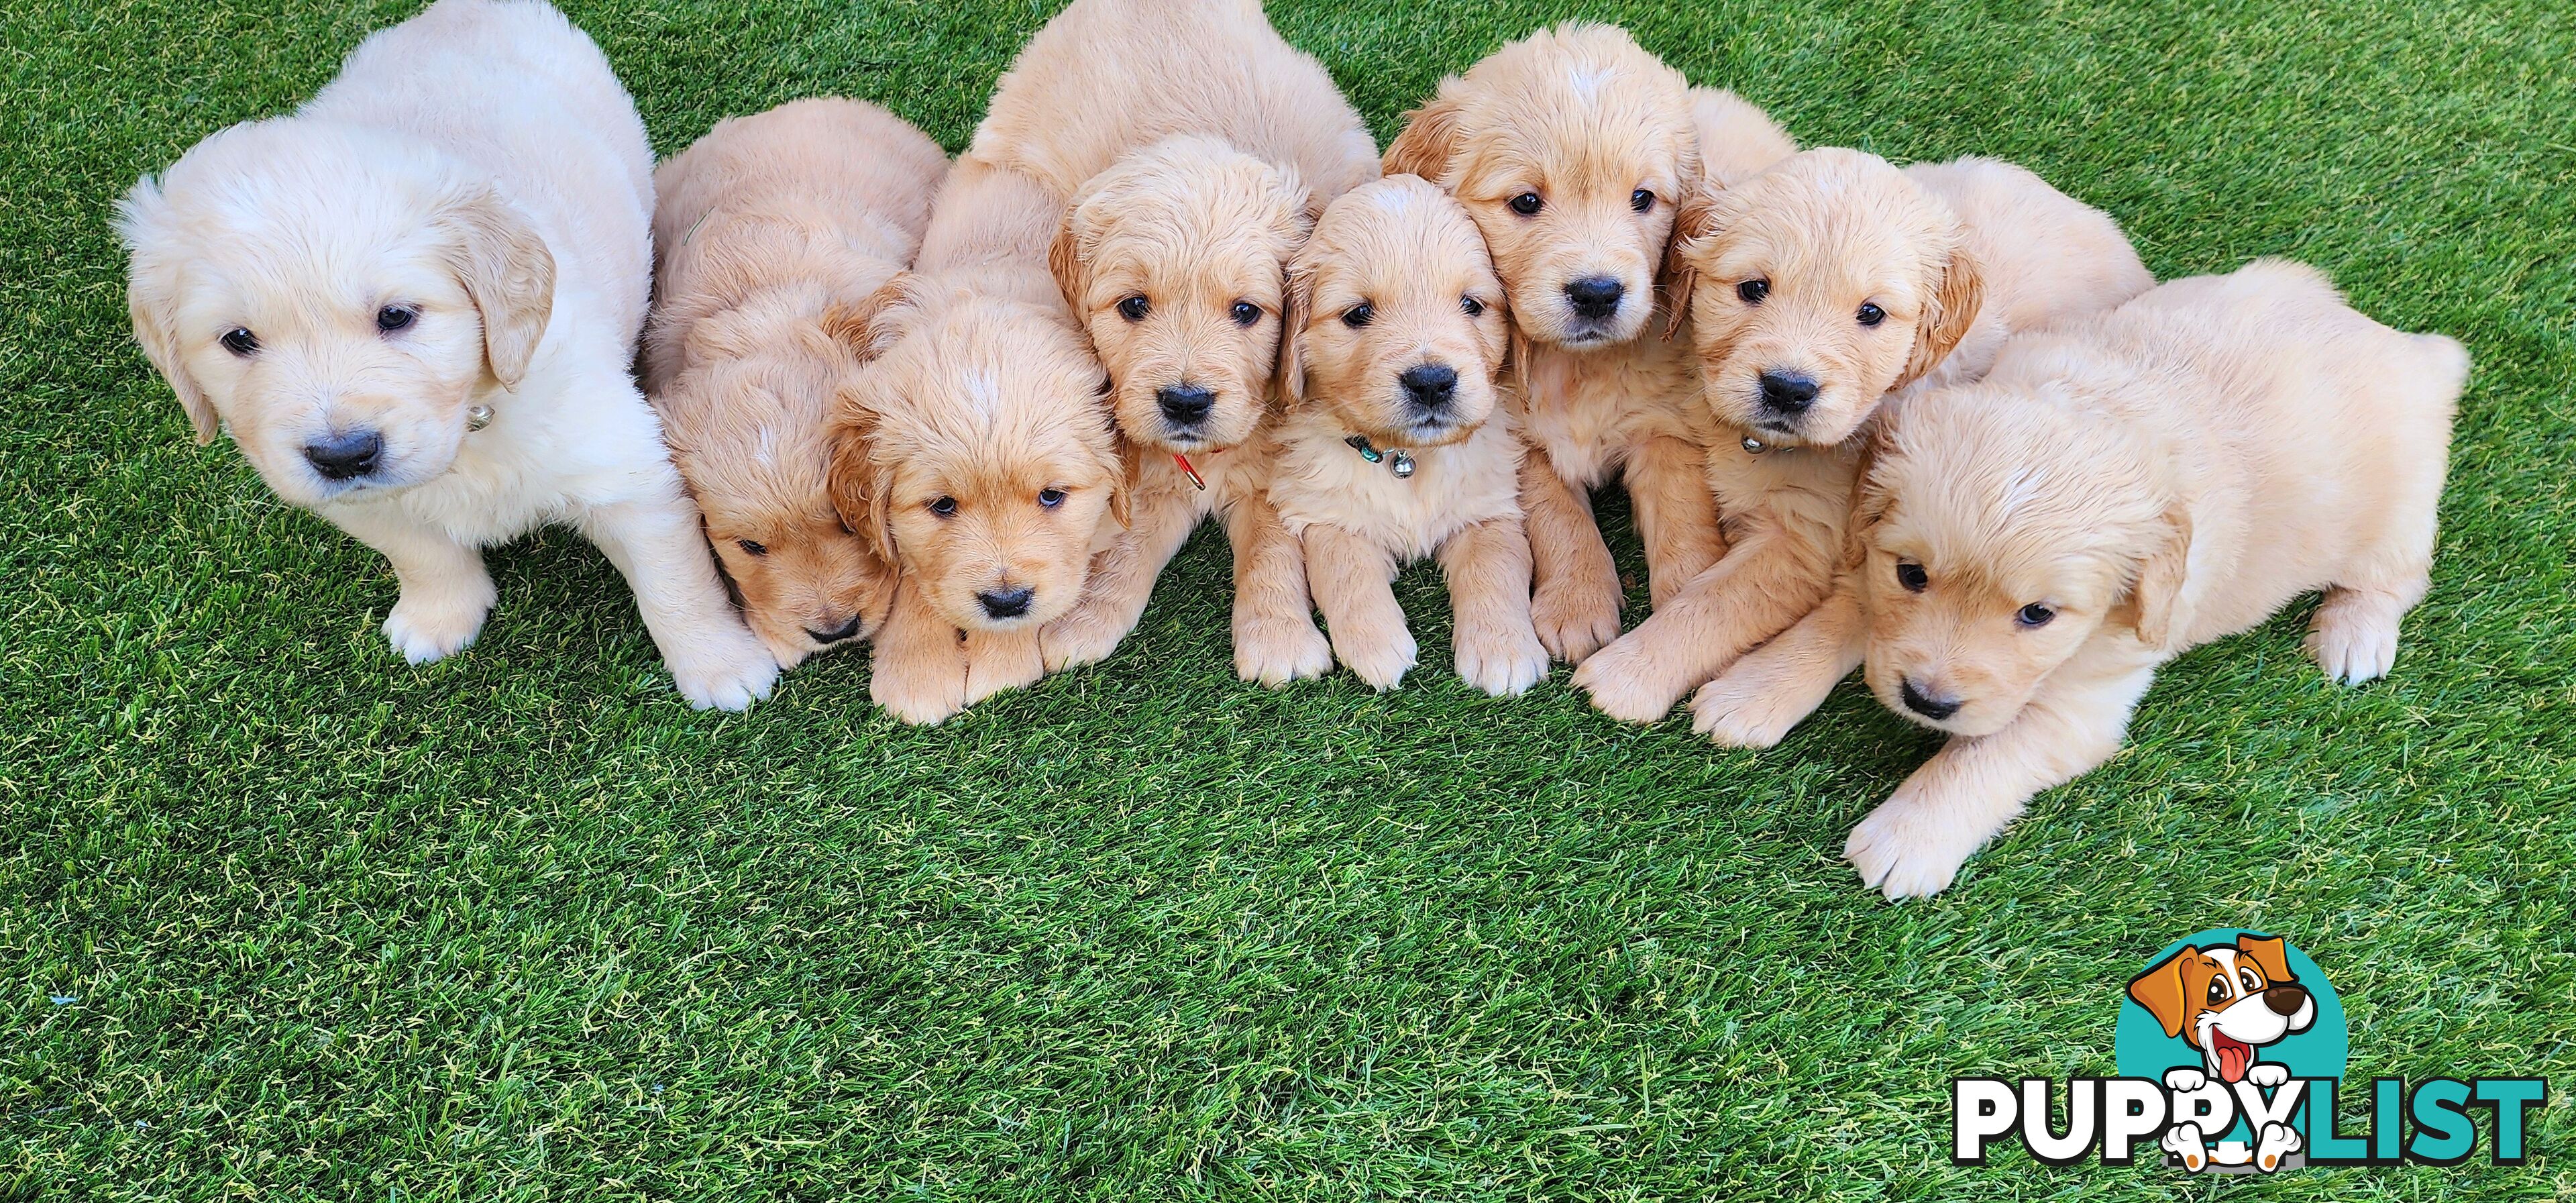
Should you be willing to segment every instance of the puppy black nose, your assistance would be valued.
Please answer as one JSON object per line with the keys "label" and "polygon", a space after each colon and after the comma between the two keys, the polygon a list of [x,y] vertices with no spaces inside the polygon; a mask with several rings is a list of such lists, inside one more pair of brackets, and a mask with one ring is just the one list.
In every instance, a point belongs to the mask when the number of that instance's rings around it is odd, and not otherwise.
{"label": "puppy black nose", "polygon": [[1214,396],[1208,389],[1188,384],[1159,389],[1156,395],[1159,409],[1166,418],[1177,425],[1193,425],[1204,419],[1212,410]]}
{"label": "puppy black nose", "polygon": [[977,596],[979,603],[989,616],[998,619],[1020,616],[1029,610],[1035,595],[1034,588],[1027,586],[1017,586],[1008,588],[981,592]]}
{"label": "puppy black nose", "polygon": [[1762,404],[1765,408],[1779,413],[1792,415],[1804,412],[1812,405],[1819,391],[1819,384],[1810,377],[1793,372],[1767,371],[1761,374],[1758,380]]}
{"label": "puppy black nose", "polygon": [[345,480],[365,475],[375,470],[381,458],[382,441],[378,433],[371,431],[332,433],[304,446],[304,454],[317,472],[327,480]]}
{"label": "puppy black nose", "polygon": [[1447,407],[1452,399],[1457,379],[1456,369],[1444,364],[1421,364],[1408,369],[1398,377],[1412,407],[1421,411],[1435,411]]}
{"label": "puppy black nose", "polygon": [[838,627],[829,629],[807,628],[806,633],[819,645],[828,645],[840,642],[857,636],[863,623],[860,616],[854,615]]}
{"label": "puppy black nose", "polygon": [[1900,695],[1906,707],[1918,714],[1936,721],[1946,719],[1958,712],[1964,704],[1961,700],[1935,698],[1919,688],[1908,678],[1901,682]]}
{"label": "puppy black nose", "polygon": [[1566,285],[1564,291],[1576,314],[1582,318],[1592,320],[1608,318],[1616,313],[1624,294],[1624,286],[1617,280],[1606,277],[1592,277],[1574,281]]}
{"label": "puppy black nose", "polygon": [[2279,1015],[2286,1016],[2294,1015],[2308,1000],[2308,994],[2303,987],[2293,984],[2271,986],[2263,992],[2263,1000],[2268,1009]]}

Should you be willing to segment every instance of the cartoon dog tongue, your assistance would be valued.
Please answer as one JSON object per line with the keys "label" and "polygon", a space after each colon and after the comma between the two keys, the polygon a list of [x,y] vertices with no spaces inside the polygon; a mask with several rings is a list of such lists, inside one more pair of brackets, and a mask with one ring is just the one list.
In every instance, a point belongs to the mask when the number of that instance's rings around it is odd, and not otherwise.
{"label": "cartoon dog tongue", "polygon": [[2255,1054],[2252,1046],[2232,1038],[2220,1031],[2212,1031],[2212,1050],[2217,1058],[2219,1076],[2227,1083],[2236,1083],[2244,1078]]}

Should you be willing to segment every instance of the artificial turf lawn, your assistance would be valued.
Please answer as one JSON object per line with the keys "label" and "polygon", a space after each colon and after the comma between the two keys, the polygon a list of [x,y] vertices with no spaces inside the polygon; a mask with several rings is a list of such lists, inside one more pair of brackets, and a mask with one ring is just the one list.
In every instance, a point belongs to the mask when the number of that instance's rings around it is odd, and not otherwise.
{"label": "artificial turf lawn", "polygon": [[[812,662],[747,716],[690,713],[669,686],[621,583],[592,548],[557,532],[491,554],[501,605],[469,654],[409,670],[376,633],[395,586],[376,555],[268,496],[228,444],[202,450],[127,334],[110,198],[224,123],[285,110],[406,5],[27,2],[0,14],[0,558],[0,1197],[197,1198],[2144,1198],[2568,1198],[2576,1073],[2576,604],[2569,585],[2576,288],[2576,14],[2554,1],[2195,4],[1275,3],[1282,32],[1324,60],[1384,138],[1440,75],[1553,18],[1615,18],[1698,81],[1737,87],[1810,143],[1856,144],[1906,161],[1981,152],[2016,159],[2122,220],[2159,276],[2226,270],[2266,253],[2315,262],[2385,322],[2464,338],[2479,363],[2460,418],[2436,581],[2390,681],[2351,691],[2327,684],[2297,650],[2309,605],[2175,664],[2144,703],[2125,754],[2037,807],[1933,903],[1887,906],[1838,861],[1845,831],[1933,746],[1850,685],[1779,750],[1717,753],[1676,720],[1642,731],[1604,721],[1556,678],[1517,701],[1477,696],[1449,673],[1444,601],[1429,571],[1404,578],[1427,666],[1387,697],[1342,676],[1273,694],[1230,676],[1221,538],[1201,532],[1116,658],[917,731],[871,711],[862,655]],[[1944,1104],[1953,1074],[2107,1074],[2122,983],[2167,940],[2218,924],[2283,932],[2323,964],[2352,1016],[2352,1075],[2549,1077],[2526,1167],[2301,1172],[2247,1188],[2153,1168],[1950,1167]],[[668,153],[728,115],[823,91],[877,99],[961,146],[995,78],[1052,4],[579,4]]]}

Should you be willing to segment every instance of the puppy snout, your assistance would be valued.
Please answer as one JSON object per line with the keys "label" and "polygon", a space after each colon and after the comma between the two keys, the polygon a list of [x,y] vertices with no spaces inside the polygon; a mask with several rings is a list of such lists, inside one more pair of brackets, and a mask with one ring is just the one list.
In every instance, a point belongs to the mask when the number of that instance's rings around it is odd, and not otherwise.
{"label": "puppy snout", "polygon": [[1906,707],[1917,714],[1935,721],[1945,720],[1957,713],[1964,704],[1963,700],[1943,697],[1919,687],[1910,677],[1901,680],[1900,695]]}
{"label": "puppy snout", "polygon": [[854,614],[845,622],[829,629],[808,627],[805,632],[819,645],[832,645],[858,636],[862,623],[861,617]]}
{"label": "puppy snout", "polygon": [[1210,390],[1193,384],[1183,383],[1158,390],[1156,395],[1158,406],[1164,417],[1176,426],[1185,427],[1196,425],[1205,419],[1212,410],[1215,397]]}
{"label": "puppy snout", "polygon": [[1577,280],[1565,285],[1564,292],[1576,315],[1588,321],[1598,321],[1608,319],[1617,313],[1625,292],[1624,285],[1618,280],[1608,277],[1595,276]]}
{"label": "puppy snout", "polygon": [[1458,377],[1456,370],[1447,364],[1427,363],[1414,366],[1401,373],[1398,378],[1411,408],[1422,413],[1434,413],[1447,409],[1453,398]]}
{"label": "puppy snout", "polygon": [[383,446],[381,436],[372,430],[329,433],[303,446],[304,455],[319,475],[333,481],[349,480],[372,473],[381,463]]}
{"label": "puppy snout", "polygon": [[1819,392],[1819,385],[1812,377],[1796,372],[1772,370],[1761,373],[1758,380],[1761,402],[1765,409],[1783,415],[1798,415],[1811,407]]}
{"label": "puppy snout", "polygon": [[1035,597],[1034,587],[1022,585],[984,591],[977,594],[977,600],[988,616],[998,620],[1017,617],[1029,612]]}
{"label": "puppy snout", "polygon": [[2288,1016],[2295,1015],[2308,1000],[2308,995],[2303,987],[2293,984],[2284,984],[2270,987],[2264,991],[2262,996],[2266,1007],[2277,1015]]}

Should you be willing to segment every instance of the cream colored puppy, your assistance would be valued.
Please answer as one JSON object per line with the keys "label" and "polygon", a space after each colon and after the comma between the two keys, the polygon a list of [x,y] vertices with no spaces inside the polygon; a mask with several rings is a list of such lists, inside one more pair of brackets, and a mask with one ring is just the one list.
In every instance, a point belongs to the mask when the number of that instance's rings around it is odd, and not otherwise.
{"label": "cream colored puppy", "polygon": [[1700,403],[1688,350],[1655,337],[1656,275],[1682,205],[1794,152],[1794,144],[1757,109],[1724,91],[1697,91],[1617,27],[1569,22],[1506,46],[1461,76],[1444,79],[1435,98],[1413,114],[1385,156],[1386,169],[1431,178],[1461,201],[1482,230],[1506,287],[1525,352],[1526,436],[1534,451],[1523,468],[1523,494],[1535,556],[1537,629],[1551,653],[1577,663],[1618,635],[1622,589],[1609,551],[1592,517],[1588,492],[1616,476],[1625,480],[1645,547],[1653,603],[1659,607],[1725,551],[1703,476],[1704,446],[1718,436]]}
{"label": "cream colored puppy", "polygon": [[200,143],[158,179],[139,182],[119,206],[118,225],[132,253],[129,303],[137,336],[207,442],[222,423],[279,497],[315,512],[387,556],[401,585],[383,631],[412,663],[450,656],[473,641],[497,596],[478,551],[554,521],[577,527],[621,569],[682,694],[692,705],[740,709],[769,692],[778,664],[729,606],[654,415],[629,375],[650,276],[651,159],[640,118],[595,45],[546,4],[508,0],[442,0],[414,19],[366,39],[333,82],[292,116],[238,125]]}
{"label": "cream colored puppy", "polygon": [[739,594],[748,620],[783,666],[872,632],[883,622],[893,591],[893,567],[836,512],[825,478],[831,456],[829,410],[860,365],[845,326],[855,312],[914,258],[947,157],[924,133],[876,105],[824,97],[796,101],[761,114],[726,120],[656,173],[657,309],[646,336],[645,385],[662,419],[675,461],[704,512],[707,536]]}
{"label": "cream colored puppy", "polygon": [[1427,555],[1437,557],[1450,583],[1459,675],[1492,695],[1518,694],[1545,675],[1548,656],[1531,625],[1529,548],[1514,484],[1523,452],[1502,372],[1508,343],[1505,295],[1473,222],[1451,198],[1418,177],[1398,175],[1356,190],[1329,205],[1292,268],[1287,379],[1291,407],[1280,426],[1270,500],[1304,547],[1310,585],[1340,661],[1375,689],[1393,689],[1416,661],[1416,644],[1390,586],[1399,567]]}
{"label": "cream colored puppy", "polygon": [[2263,260],[2232,274],[2175,281],[2097,319],[2015,339],[1983,380],[1897,409],[1858,506],[1870,688],[1896,713],[1954,737],[1851,833],[1845,852],[1865,881],[1892,899],[1940,892],[1967,857],[2019,814],[2032,794],[2082,774],[2114,754],[2156,667],[2187,649],[2257,625],[2304,592],[2323,590],[2308,649],[2330,678],[2354,684],[2385,674],[2396,656],[2401,617],[2425,595],[2455,405],[2470,363],[2451,338],[2395,332],[2348,308],[2321,274],[2300,264]]}
{"label": "cream colored puppy", "polygon": [[[1826,603],[1841,560],[1864,424],[1891,395],[1980,375],[2008,333],[2108,308],[2148,288],[2151,278],[2114,222],[2016,166],[1979,158],[1902,170],[1857,150],[1823,149],[1804,152],[1710,199],[1675,248],[1677,286],[1688,291],[1704,408],[1726,437],[1710,449],[1705,465],[1731,550],[1644,623],[1584,664],[1572,678],[1605,713],[1630,722],[1655,722],[1682,696]],[[1848,613],[1831,606],[1821,641],[1838,646],[1847,640]],[[1709,730],[1722,690],[1702,700],[1702,730]]]}

